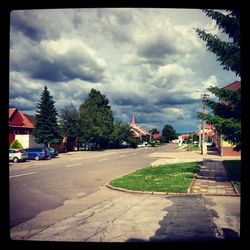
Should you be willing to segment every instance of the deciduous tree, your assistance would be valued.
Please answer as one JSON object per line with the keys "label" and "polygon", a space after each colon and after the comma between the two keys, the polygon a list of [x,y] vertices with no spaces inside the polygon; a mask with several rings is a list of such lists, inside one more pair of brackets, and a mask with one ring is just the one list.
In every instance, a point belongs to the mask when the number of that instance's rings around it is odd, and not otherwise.
{"label": "deciduous tree", "polygon": [[102,149],[107,147],[110,140],[114,128],[113,121],[113,117],[111,108],[109,104],[109,100],[98,90],[92,89],[89,94],[88,97],[80,107],[80,118],[81,140],[82,140],[88,143],[93,143],[96,148]]}

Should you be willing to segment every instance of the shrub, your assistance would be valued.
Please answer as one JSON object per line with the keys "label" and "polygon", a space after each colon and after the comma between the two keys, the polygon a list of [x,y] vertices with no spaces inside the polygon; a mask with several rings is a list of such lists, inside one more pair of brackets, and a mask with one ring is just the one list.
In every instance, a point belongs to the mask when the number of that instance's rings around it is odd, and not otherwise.
{"label": "shrub", "polygon": [[10,146],[10,148],[21,149],[23,149],[23,147],[19,141],[18,140],[14,140]]}

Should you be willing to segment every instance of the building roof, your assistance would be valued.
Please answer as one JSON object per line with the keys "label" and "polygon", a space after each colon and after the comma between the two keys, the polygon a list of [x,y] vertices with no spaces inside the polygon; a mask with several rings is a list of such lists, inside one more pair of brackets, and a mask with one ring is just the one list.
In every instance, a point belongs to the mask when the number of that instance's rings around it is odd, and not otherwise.
{"label": "building roof", "polygon": [[[25,115],[23,112],[17,110],[17,108],[9,108],[9,126],[14,127],[30,128],[34,128],[34,126],[30,120]],[[19,121],[16,121],[17,120]]]}
{"label": "building roof", "polygon": [[131,122],[131,130],[134,135],[134,137],[137,137],[149,135],[151,134],[140,126],[136,124],[135,123],[135,118],[133,113],[132,117]]}
{"label": "building roof", "polygon": [[15,108],[9,108],[9,120],[10,118],[17,109]]}
{"label": "building roof", "polygon": [[24,114],[29,120],[33,125],[35,128],[36,124],[36,120],[34,115],[29,115],[24,113]]}
{"label": "building roof", "polygon": [[222,88],[227,89],[232,91],[236,91],[240,89],[241,89],[241,82],[240,81],[236,81],[232,83],[227,85],[224,87]]}
{"label": "building roof", "polygon": [[131,126],[131,131],[134,132],[135,136],[139,137],[142,136],[150,135],[150,133],[145,130],[141,127],[137,125],[135,125],[135,124]]}

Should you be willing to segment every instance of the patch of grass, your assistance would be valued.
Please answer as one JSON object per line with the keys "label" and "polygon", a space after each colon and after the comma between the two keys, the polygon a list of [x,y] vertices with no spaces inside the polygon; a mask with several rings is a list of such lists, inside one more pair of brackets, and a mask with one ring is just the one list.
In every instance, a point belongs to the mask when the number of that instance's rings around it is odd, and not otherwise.
{"label": "patch of grass", "polygon": [[241,161],[239,160],[224,160],[223,163],[224,166],[227,172],[227,173],[229,180],[233,182],[233,183],[236,187],[239,192],[241,191],[241,182],[240,175]]}
{"label": "patch of grass", "polygon": [[187,147],[188,151],[196,151],[200,150],[199,146],[196,144],[189,143],[188,145],[187,143]]}
{"label": "patch of grass", "polygon": [[156,166],[152,167],[152,166],[142,169],[136,171],[127,175],[114,180],[109,183],[113,186],[123,188],[131,190],[143,191],[166,192],[175,192],[186,193],[189,186],[190,186],[192,179],[200,166],[202,162],[191,162],[187,163],[183,163],[164,165]]}

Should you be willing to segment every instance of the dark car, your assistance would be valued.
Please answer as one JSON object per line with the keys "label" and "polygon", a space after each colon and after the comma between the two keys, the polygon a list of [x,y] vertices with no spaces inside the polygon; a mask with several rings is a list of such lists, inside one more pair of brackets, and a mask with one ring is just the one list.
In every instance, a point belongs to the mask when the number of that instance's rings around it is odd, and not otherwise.
{"label": "dark car", "polygon": [[50,147],[49,146],[48,151],[52,158],[56,158],[54,157],[58,156],[58,151],[54,148]]}
{"label": "dark car", "polygon": [[28,159],[33,159],[37,160],[44,159],[50,159],[51,157],[47,148],[43,147],[38,147],[34,148],[29,148],[24,150],[28,153]]}

